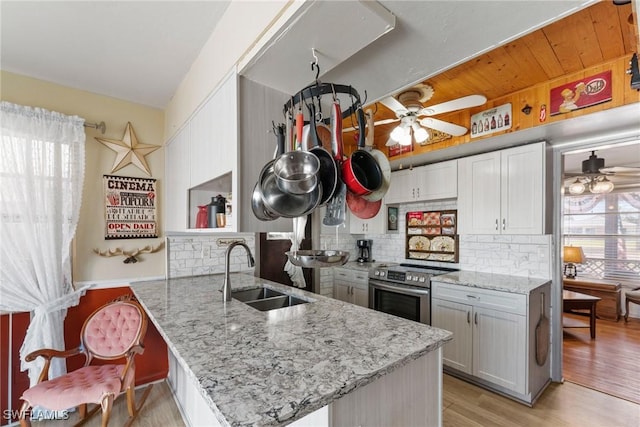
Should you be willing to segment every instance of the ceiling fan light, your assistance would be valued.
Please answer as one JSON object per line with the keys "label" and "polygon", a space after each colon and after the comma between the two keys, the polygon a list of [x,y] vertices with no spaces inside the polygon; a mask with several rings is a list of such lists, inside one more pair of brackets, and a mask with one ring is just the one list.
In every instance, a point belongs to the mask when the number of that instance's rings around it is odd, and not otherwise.
{"label": "ceiling fan light", "polygon": [[417,129],[414,128],[414,137],[417,143],[422,143],[425,141],[429,138],[429,132],[424,128],[417,125],[416,124]]}
{"label": "ceiling fan light", "polygon": [[568,190],[570,194],[574,195],[578,195],[584,193],[585,189],[585,187],[583,183],[577,178],[574,182],[569,185]]}
{"label": "ceiling fan light", "polygon": [[406,133],[406,130],[400,125],[398,125],[398,126],[394,128],[390,135],[391,139],[392,139],[397,142],[400,142],[402,138]]}
{"label": "ceiling fan light", "polygon": [[611,192],[614,188],[614,184],[605,177],[602,177],[602,180],[592,181],[590,188],[590,192],[597,194],[603,194]]}
{"label": "ceiling fan light", "polygon": [[410,132],[408,130],[401,138],[399,142],[399,144],[404,146],[408,146],[412,144],[412,137]]}

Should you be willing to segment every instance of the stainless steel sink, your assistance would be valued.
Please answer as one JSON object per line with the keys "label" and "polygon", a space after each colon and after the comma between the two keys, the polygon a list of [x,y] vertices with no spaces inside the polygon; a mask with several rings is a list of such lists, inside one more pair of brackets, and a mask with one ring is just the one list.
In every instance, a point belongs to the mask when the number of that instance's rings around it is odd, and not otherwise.
{"label": "stainless steel sink", "polygon": [[287,295],[282,295],[284,296],[270,298],[254,301],[247,302],[247,304],[261,311],[267,311],[287,307],[308,303],[309,301],[304,300],[293,296]]}
{"label": "stainless steel sink", "polygon": [[298,305],[311,302],[304,299],[265,287],[255,288],[233,291],[231,293],[232,298],[245,303],[254,308],[261,311],[266,311]]}
{"label": "stainless steel sink", "polygon": [[264,287],[258,287],[260,288],[255,288],[243,290],[233,291],[231,293],[232,298],[236,299],[243,302],[253,301],[258,300],[262,300],[268,298],[280,296],[284,296],[285,294],[281,292],[268,288]]}

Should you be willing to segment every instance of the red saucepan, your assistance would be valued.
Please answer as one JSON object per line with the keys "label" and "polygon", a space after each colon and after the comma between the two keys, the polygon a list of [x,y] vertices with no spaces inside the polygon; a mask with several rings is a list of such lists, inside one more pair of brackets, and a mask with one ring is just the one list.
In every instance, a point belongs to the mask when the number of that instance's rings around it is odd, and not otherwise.
{"label": "red saucepan", "polygon": [[351,154],[350,158],[343,162],[341,167],[342,177],[349,191],[359,196],[365,195],[377,190],[381,187],[383,181],[383,177],[381,169],[375,158],[368,152],[363,149],[365,145],[365,122],[363,108],[358,108],[356,112],[358,120],[359,130],[358,149]]}
{"label": "red saucepan", "polygon": [[[382,183],[379,189],[374,191],[362,197],[368,201],[373,202],[383,199],[389,189],[391,178],[391,168],[389,160],[384,153],[373,146],[374,140],[374,124],[373,111],[369,109],[365,112],[367,127],[366,139],[365,145],[380,167],[382,174]],[[362,128],[360,132],[364,131]]]}
{"label": "red saucepan", "polygon": [[358,196],[350,192],[347,192],[346,197],[346,202],[350,210],[353,214],[359,218],[364,219],[369,219],[377,215],[381,207],[382,200],[372,202],[368,201],[362,196]]}

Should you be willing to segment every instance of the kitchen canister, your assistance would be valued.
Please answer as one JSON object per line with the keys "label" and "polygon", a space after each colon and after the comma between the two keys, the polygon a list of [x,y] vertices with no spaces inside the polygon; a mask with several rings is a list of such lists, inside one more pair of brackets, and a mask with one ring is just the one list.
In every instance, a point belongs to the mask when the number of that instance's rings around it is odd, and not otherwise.
{"label": "kitchen canister", "polygon": [[211,203],[207,205],[208,213],[208,224],[210,228],[217,228],[217,219],[216,217],[218,213],[225,214],[226,206],[226,200],[221,194],[211,198]]}

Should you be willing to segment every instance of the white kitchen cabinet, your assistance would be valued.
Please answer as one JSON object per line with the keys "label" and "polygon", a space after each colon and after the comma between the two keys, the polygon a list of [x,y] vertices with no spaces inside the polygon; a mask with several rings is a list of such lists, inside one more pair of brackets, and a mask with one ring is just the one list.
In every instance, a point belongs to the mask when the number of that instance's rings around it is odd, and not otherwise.
{"label": "white kitchen cabinet", "polygon": [[334,272],[334,298],[364,307],[368,307],[369,300],[368,281],[368,271],[353,270],[348,268],[336,268],[332,271]]}
{"label": "white kitchen cabinet", "polygon": [[389,190],[385,198],[387,204],[409,203],[423,201],[435,200],[451,198],[456,198],[458,190],[458,160],[453,160],[449,161],[436,163],[405,170],[396,171],[392,173],[391,181]]}
{"label": "white kitchen cabinet", "polygon": [[386,220],[386,204],[382,202],[380,210],[374,218],[366,219],[361,219],[349,211],[349,229],[351,234],[383,234],[387,231],[385,230]]}
{"label": "white kitchen cabinet", "polygon": [[544,199],[545,189],[545,143],[536,143],[513,148],[459,159],[458,202],[459,219],[458,230],[460,234],[544,234],[545,212]]}
{"label": "white kitchen cabinet", "polygon": [[542,366],[537,365],[535,359],[535,329],[541,308],[540,293],[550,294],[548,284],[527,295],[483,289],[438,282],[434,280],[432,284],[432,325],[453,332],[454,336],[453,341],[445,345],[443,351],[443,362],[447,370],[492,389],[509,394],[527,403],[531,403],[548,381],[548,361]]}
{"label": "white kitchen cabinet", "polygon": [[183,231],[187,229],[188,225],[188,207],[189,203],[188,196],[190,181],[189,171],[190,167],[190,147],[189,142],[190,128],[187,123],[166,145],[165,162],[165,172],[164,191],[165,195],[163,203],[165,216],[165,222],[164,229],[174,231]]}
{"label": "white kitchen cabinet", "polygon": [[191,132],[190,136],[191,152],[190,156],[191,162],[190,177],[191,187],[195,187],[228,173],[237,170],[238,124],[238,88],[237,77],[234,73],[229,75],[196,112],[190,120]]}

